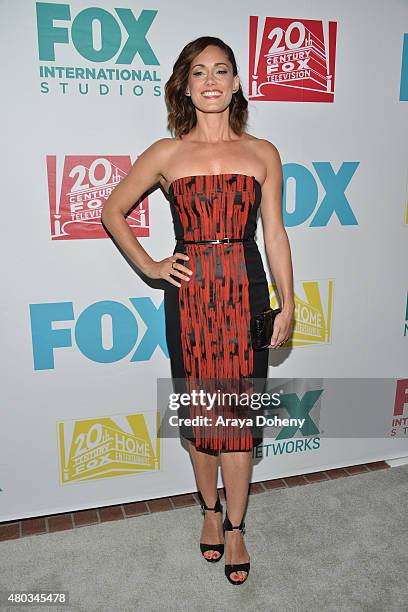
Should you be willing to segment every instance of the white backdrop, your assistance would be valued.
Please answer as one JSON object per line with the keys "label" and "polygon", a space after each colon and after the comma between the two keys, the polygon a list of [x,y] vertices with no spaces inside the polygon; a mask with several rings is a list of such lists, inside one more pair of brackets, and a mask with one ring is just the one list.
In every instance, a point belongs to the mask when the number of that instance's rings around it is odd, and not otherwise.
{"label": "white backdrop", "polygon": [[[67,4],[2,1],[1,16],[3,146],[0,153],[3,173],[2,306],[3,397],[0,442],[0,521],[177,494],[196,489],[189,457],[178,439],[157,440],[156,381],[171,375],[164,335],[163,290],[139,277],[103,230],[99,217],[103,202],[140,153],[154,141],[167,135],[164,85],[184,44],[201,35],[221,36],[234,50],[250,114],[249,133],[271,140],[280,151],[285,176],[284,213],[293,258],[296,299],[296,330],[291,344],[270,354],[270,378],[292,379],[300,398],[307,389],[326,389],[310,414],[316,429],[312,435],[297,432],[266,440],[255,456],[253,481],[408,455],[405,421],[408,417],[407,321],[407,135],[408,43],[403,47],[408,21],[408,5],[404,0],[350,2],[297,1],[217,2],[209,0],[201,7],[180,1],[137,4],[129,0],[72,1]],[[170,255],[175,244],[169,204],[160,188],[150,193],[127,219],[144,247],[157,260]],[[345,378],[342,400],[330,393],[324,377]],[[256,237],[267,269],[261,220]],[[358,378],[372,379],[357,387],[347,384]],[[271,283],[271,304],[276,303]]]}

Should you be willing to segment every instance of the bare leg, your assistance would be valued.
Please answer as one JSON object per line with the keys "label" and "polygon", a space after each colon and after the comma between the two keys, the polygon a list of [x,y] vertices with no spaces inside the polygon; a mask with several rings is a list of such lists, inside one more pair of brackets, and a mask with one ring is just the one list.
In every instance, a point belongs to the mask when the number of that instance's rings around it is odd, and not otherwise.
{"label": "bare leg", "polygon": [[[226,490],[228,516],[233,526],[239,525],[244,515],[247,502],[249,485],[252,468],[252,451],[245,451],[243,452],[221,452],[221,458],[222,474]],[[244,542],[242,533],[239,530],[225,531],[226,554],[225,552],[225,564],[237,563],[236,564],[248,562],[250,558]],[[244,580],[248,574],[243,571],[231,573],[232,580]]]}
{"label": "bare leg", "polygon": [[[193,464],[197,486],[201,492],[206,505],[210,508],[214,508],[217,498],[217,484],[218,474],[219,456],[199,451],[190,441],[189,446],[190,456]],[[204,521],[200,541],[204,543],[209,543],[220,544],[224,542],[221,513],[217,512],[206,511],[204,515]],[[204,553],[204,556],[209,559],[213,558],[215,559],[221,556],[219,552],[210,550]]]}

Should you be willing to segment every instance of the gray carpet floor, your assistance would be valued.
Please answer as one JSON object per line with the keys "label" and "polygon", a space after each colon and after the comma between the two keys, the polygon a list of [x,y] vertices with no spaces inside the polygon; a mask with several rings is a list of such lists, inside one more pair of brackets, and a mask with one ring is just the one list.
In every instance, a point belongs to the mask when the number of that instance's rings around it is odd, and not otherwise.
{"label": "gray carpet floor", "polygon": [[[0,588],[65,590],[69,591],[70,605],[53,607],[46,610],[126,612],[169,610],[210,612],[230,610],[296,612],[406,612],[408,608],[408,520],[408,465],[292,488],[274,490],[251,496],[246,521],[246,542],[251,558],[251,571],[248,581],[240,586],[229,585],[223,573],[223,560],[216,564],[209,564],[199,556],[198,539],[202,518],[198,507],[190,507],[43,535],[25,537],[0,543]],[[0,610],[16,610],[15,606],[5,606]]]}

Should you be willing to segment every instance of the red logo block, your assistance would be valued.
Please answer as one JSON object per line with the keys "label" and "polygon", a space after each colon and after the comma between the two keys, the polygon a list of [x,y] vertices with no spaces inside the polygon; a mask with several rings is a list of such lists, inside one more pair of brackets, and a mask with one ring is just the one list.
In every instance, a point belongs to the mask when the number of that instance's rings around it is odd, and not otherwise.
{"label": "red logo block", "polygon": [[259,22],[258,16],[250,16],[249,65],[249,100],[284,101],[317,102],[334,102],[335,63],[337,23],[318,20],[266,17],[263,22],[263,29]]}
{"label": "red logo block", "polygon": [[394,416],[403,416],[405,407],[408,407],[408,379],[397,379],[396,390],[394,408]]}
{"label": "red logo block", "polygon": [[[131,160],[129,156],[65,156],[59,176],[57,169],[57,156],[50,155],[46,157],[47,165],[47,172],[51,230],[51,240],[61,240],[107,238],[108,235],[101,222],[101,213],[104,204],[115,187],[129,172],[131,168]],[[136,208],[132,208],[127,217],[128,224],[136,236],[149,236],[149,218],[148,201],[147,197],[135,203]],[[61,190],[58,195],[58,186]]]}

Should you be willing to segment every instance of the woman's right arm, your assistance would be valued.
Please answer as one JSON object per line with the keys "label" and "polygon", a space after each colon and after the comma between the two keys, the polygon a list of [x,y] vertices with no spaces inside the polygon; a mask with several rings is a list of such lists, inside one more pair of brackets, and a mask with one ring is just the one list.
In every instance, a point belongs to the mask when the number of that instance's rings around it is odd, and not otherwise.
{"label": "woman's right arm", "polygon": [[[127,256],[144,274],[151,278],[158,278],[165,277],[175,284],[179,285],[171,279],[167,278],[169,266],[168,258],[159,262],[153,260],[141,245],[135,236],[126,220],[125,216],[132,206],[140,199],[142,195],[159,182],[162,175],[163,168],[167,167],[174,145],[173,139],[164,138],[155,142],[137,158],[127,176],[119,182],[106,201],[102,209],[101,218],[104,225]],[[184,266],[177,264],[178,270],[177,276],[184,278],[181,272]]]}

